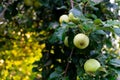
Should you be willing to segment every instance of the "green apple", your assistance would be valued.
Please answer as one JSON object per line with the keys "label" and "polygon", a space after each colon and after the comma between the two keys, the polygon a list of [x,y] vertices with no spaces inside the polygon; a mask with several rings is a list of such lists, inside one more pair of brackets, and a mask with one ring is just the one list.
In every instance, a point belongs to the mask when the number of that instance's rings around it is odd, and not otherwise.
{"label": "green apple", "polygon": [[74,45],[78,48],[81,49],[85,49],[89,44],[89,40],[88,36],[82,33],[80,33],[76,35],[75,36],[73,40]]}
{"label": "green apple", "polygon": [[95,24],[97,25],[102,24],[102,20],[100,19],[95,19],[94,21],[94,25]]}
{"label": "green apple", "polygon": [[42,4],[38,1],[35,1],[33,4],[35,8],[39,8],[41,5]]}
{"label": "green apple", "polygon": [[24,0],[24,4],[27,6],[32,6],[33,4],[32,0]]}
{"label": "green apple", "polygon": [[113,28],[119,28],[119,26],[115,25],[114,24]]}
{"label": "green apple", "polygon": [[65,15],[61,15],[59,19],[59,21],[60,23],[65,22],[69,22],[69,20],[68,15],[64,14]]}
{"label": "green apple", "polygon": [[70,21],[71,20],[75,18],[72,12],[71,11],[68,15]]}
{"label": "green apple", "polygon": [[68,36],[66,36],[64,40],[65,47],[66,45],[68,47],[69,46],[68,43]]}
{"label": "green apple", "polygon": [[78,23],[79,21],[79,19],[78,18],[74,16],[72,12],[71,11],[68,15],[70,21],[75,22],[73,23]]}
{"label": "green apple", "polygon": [[95,72],[101,67],[100,63],[95,59],[90,59],[86,61],[84,65],[84,70],[87,72],[91,72],[89,73]]}

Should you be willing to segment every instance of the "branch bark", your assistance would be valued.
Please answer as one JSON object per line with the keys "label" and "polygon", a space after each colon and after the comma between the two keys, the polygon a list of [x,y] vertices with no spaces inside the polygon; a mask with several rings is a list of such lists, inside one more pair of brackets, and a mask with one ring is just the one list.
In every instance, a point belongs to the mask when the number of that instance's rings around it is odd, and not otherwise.
{"label": "branch bark", "polygon": [[71,6],[72,9],[74,6],[74,4],[73,0],[70,0]]}
{"label": "branch bark", "polygon": [[11,0],[8,0],[8,2],[3,10],[0,14],[0,21],[4,21],[4,16],[5,12],[10,4],[11,2]]}
{"label": "branch bark", "polygon": [[[64,72],[64,76],[66,76],[67,71],[69,67],[69,65],[71,62],[72,61],[68,61],[67,65]],[[71,59],[72,58],[73,50],[75,49],[72,49],[72,50],[69,57]]]}

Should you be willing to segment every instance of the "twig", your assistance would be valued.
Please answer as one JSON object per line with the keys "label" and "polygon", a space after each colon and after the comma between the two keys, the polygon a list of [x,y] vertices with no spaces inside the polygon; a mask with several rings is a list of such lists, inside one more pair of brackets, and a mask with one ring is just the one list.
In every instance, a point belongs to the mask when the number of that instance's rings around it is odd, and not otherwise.
{"label": "twig", "polygon": [[0,21],[4,21],[4,16],[5,12],[7,9],[8,8],[4,8],[2,12],[0,14]]}
{"label": "twig", "polygon": [[86,6],[88,5],[88,1],[84,3],[83,8],[83,12],[85,15],[86,11]]}
{"label": "twig", "polygon": [[11,0],[8,0],[8,4],[7,2],[6,6],[0,14],[1,21],[2,20],[4,20],[4,16],[5,12],[10,4]]}
{"label": "twig", "polygon": [[85,32],[81,26],[79,24],[78,26],[85,35]]}
{"label": "twig", "polygon": [[74,4],[73,0],[70,0],[71,6],[72,9],[74,6],[73,2]]}
{"label": "twig", "polygon": [[[69,67],[69,65],[71,62],[72,61],[68,61],[67,65],[64,72],[64,76],[66,76],[67,71]],[[69,57],[71,59],[73,52],[74,49],[72,49],[72,50]]]}

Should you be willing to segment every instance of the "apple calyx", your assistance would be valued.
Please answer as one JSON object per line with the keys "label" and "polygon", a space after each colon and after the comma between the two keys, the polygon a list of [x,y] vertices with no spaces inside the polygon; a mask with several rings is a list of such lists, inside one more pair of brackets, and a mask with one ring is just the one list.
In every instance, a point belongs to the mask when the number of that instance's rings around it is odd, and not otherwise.
{"label": "apple calyx", "polygon": [[82,33],[77,34],[74,38],[73,41],[73,42],[75,46],[76,47],[80,49],[85,49],[89,44],[89,40],[88,36]]}

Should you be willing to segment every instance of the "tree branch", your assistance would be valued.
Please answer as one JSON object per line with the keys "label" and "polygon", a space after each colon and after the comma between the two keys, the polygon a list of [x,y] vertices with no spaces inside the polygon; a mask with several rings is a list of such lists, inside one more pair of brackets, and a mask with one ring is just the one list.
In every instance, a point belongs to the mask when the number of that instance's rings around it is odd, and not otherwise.
{"label": "tree branch", "polygon": [[[71,60],[69,61],[68,62],[64,72],[64,76],[66,76],[67,71],[69,67],[69,65],[71,62]],[[75,49],[72,49],[72,50],[69,57],[71,59],[72,58],[73,50]]]}
{"label": "tree branch", "polygon": [[5,12],[10,4],[11,2],[11,0],[8,0],[8,4],[7,2],[6,6],[0,14],[0,21],[4,21],[4,16]]}
{"label": "tree branch", "polygon": [[74,4],[73,0],[70,0],[71,6],[72,9],[74,6]]}

